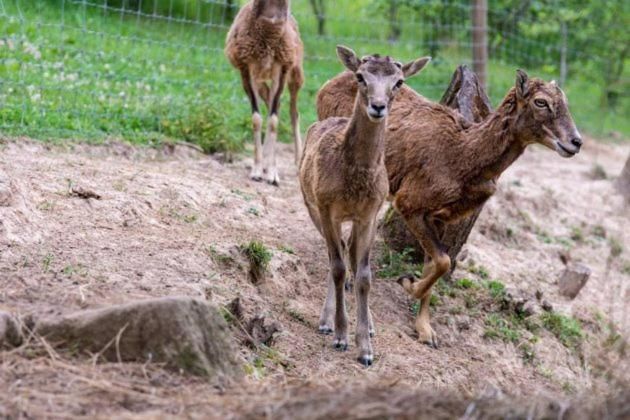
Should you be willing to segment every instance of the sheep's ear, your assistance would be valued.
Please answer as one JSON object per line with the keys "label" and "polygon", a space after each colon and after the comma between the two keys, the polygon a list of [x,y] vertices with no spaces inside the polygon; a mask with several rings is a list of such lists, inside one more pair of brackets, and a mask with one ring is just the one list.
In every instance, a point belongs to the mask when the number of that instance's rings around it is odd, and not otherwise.
{"label": "sheep's ear", "polygon": [[516,79],[516,93],[518,98],[522,99],[526,97],[529,93],[528,82],[529,78],[526,72],[518,68]]}
{"label": "sheep's ear", "polygon": [[402,70],[405,78],[408,78],[413,76],[419,72],[431,61],[431,57],[423,57],[408,63],[402,66]]}
{"label": "sheep's ear", "polygon": [[340,60],[344,65],[348,69],[351,71],[356,72],[360,66],[360,61],[353,50],[347,47],[338,44],[337,49],[337,54]]}

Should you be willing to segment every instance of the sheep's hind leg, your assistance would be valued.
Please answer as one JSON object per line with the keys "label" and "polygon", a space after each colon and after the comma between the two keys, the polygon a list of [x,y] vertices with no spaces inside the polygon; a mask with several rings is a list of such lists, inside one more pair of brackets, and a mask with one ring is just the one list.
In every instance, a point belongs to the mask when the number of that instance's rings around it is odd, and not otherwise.
{"label": "sheep's hind leg", "polygon": [[280,99],[283,92],[288,69],[281,67],[274,71],[274,76],[272,81],[270,101],[271,105],[264,145],[264,149],[263,154],[264,158],[263,169],[265,179],[269,184],[279,186],[279,177],[277,168],[276,151],[276,144],[279,126],[278,114],[280,105]]}
{"label": "sheep's hind leg", "polygon": [[422,215],[415,215],[417,216],[405,217],[405,221],[408,227],[416,237],[431,260],[431,264],[427,264],[424,269],[422,279],[414,281],[408,277],[403,277],[398,281],[408,293],[415,298],[421,300],[421,307],[415,322],[415,327],[420,341],[433,347],[437,347],[437,336],[430,324],[429,303],[430,303],[431,289],[436,281],[450,269],[450,258],[439,241],[436,230],[433,223],[429,221]]}
{"label": "sheep's hind leg", "polygon": [[254,144],[254,162],[250,174],[250,178],[255,181],[262,181],[262,177],[263,173],[262,168],[262,128],[263,120],[260,114],[258,92],[248,69],[241,69],[241,76],[243,87],[250,101],[252,112],[252,124]]}

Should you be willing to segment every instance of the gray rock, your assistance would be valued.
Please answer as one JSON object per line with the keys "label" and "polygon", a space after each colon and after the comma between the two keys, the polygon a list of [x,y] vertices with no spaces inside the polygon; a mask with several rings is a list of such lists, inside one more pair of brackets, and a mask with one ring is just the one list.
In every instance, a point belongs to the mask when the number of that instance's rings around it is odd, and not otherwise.
{"label": "gray rock", "polygon": [[20,327],[18,321],[9,313],[0,311],[0,349],[8,349],[19,346],[22,342],[22,336]]}
{"label": "gray rock", "polygon": [[573,299],[577,296],[588,280],[591,274],[591,269],[585,265],[577,263],[573,263],[568,265],[567,265],[559,280],[559,290],[562,295],[567,297]]}
{"label": "gray rock", "polygon": [[241,376],[241,369],[233,351],[231,337],[227,324],[215,306],[205,301],[184,297],[169,297],[135,302],[127,304],[94,310],[83,311],[67,315],[36,320],[34,330],[54,346],[100,354],[105,360],[122,362],[127,361],[144,362],[151,361],[165,363],[168,367],[194,374],[219,379],[235,378]]}

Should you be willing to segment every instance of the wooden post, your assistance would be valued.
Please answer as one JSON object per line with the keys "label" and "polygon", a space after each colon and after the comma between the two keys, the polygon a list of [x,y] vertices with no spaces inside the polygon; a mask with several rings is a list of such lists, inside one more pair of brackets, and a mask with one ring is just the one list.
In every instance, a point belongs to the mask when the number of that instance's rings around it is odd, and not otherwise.
{"label": "wooden post", "polygon": [[487,0],[473,0],[472,13],[472,44],[473,66],[473,70],[476,74],[479,80],[481,86],[487,93],[487,64],[488,54],[487,31],[487,13],[488,11]]}

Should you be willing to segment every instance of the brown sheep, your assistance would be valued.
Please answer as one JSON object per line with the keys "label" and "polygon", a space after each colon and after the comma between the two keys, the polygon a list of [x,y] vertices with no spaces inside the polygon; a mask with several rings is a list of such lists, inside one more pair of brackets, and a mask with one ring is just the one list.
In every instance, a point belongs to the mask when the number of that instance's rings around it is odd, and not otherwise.
{"label": "brown sheep", "polygon": [[[260,181],[264,178],[269,184],[278,185],[279,179],[277,168],[275,147],[278,131],[278,115],[281,97],[286,82],[289,88],[291,120],[295,150],[295,160],[297,165],[301,156],[302,142],[300,135],[298,105],[298,93],[304,81],[302,64],[303,58],[303,46],[296,21],[290,12],[290,0],[252,0],[239,11],[227,35],[225,53],[230,62],[240,73],[243,87],[251,103],[255,150],[254,163],[250,176],[252,180]],[[264,145],[262,143],[262,119],[259,106],[261,98],[265,102],[269,113]]]}
{"label": "brown sheep", "polygon": [[369,367],[373,360],[373,352],[370,338],[373,328],[368,302],[371,279],[370,254],[375,232],[376,216],[384,201],[388,191],[387,173],[384,162],[386,121],[393,99],[403,85],[405,77],[409,77],[420,71],[429,60],[425,58],[403,65],[394,61],[390,57],[368,56],[359,60],[353,51],[345,47],[337,46],[337,53],[342,62],[352,73],[359,86],[350,118],[331,118],[315,124],[308,129],[304,155],[300,165],[300,182],[305,203],[313,222],[326,241],[330,265],[327,297],[322,310],[319,329],[323,333],[332,333],[334,317],[334,347],[340,350],[346,350],[348,341],[347,318],[344,300],[344,284],[346,268],[344,263],[345,245],[341,233],[342,222],[353,222],[349,244],[349,256],[356,283],[357,311],[356,343],[359,350],[358,361]]}
{"label": "brown sheep", "polygon": [[[393,204],[432,261],[425,266],[422,279],[416,281],[408,276],[400,279],[401,284],[409,294],[422,302],[415,326],[421,340],[437,348],[437,337],[429,322],[429,305],[431,289],[435,282],[449,270],[451,262],[438,235],[439,228],[467,216],[486,201],[495,192],[497,179],[522,153],[528,144],[539,143],[555,151],[562,157],[572,157],[580,151],[582,140],[570,114],[565,93],[553,82],[547,83],[539,79],[529,79],[526,73],[518,70],[515,84],[498,107],[485,121],[470,125],[456,112],[426,99],[409,88],[402,89],[392,108],[388,126],[385,161],[388,173],[390,194]],[[344,73],[329,81],[319,92],[317,105],[319,118],[345,115],[356,87],[351,74]]]}

